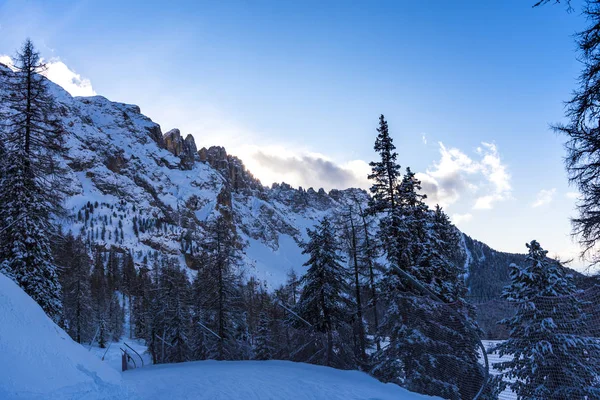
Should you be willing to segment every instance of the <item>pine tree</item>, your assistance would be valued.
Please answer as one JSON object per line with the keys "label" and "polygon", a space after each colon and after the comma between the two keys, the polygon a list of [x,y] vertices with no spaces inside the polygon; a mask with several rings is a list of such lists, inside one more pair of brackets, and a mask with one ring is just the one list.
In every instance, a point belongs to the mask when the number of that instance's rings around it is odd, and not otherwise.
{"label": "pine tree", "polygon": [[[390,215],[397,222],[386,227],[385,236],[388,260],[390,265],[384,274],[382,289],[388,308],[383,326],[390,339],[390,345],[377,354],[374,373],[382,379],[399,383],[412,391],[452,399],[472,398],[483,384],[483,372],[478,364],[478,329],[474,321],[474,310],[464,302],[465,289],[460,266],[453,257],[458,246],[459,236],[447,217],[438,206],[434,212],[429,210],[420,191],[421,187],[413,172],[408,168],[397,190],[398,207]],[[412,277],[418,285],[405,277],[400,270]]]}
{"label": "pine tree", "polygon": [[398,180],[401,175],[400,167],[397,163],[397,155],[393,141],[389,134],[388,125],[382,114],[379,119],[378,135],[375,142],[374,149],[380,156],[380,160],[376,162],[371,162],[372,173],[367,177],[374,182],[370,189],[372,196],[370,203],[370,213],[376,213],[395,209],[396,204],[395,193]]}
{"label": "pine tree", "polygon": [[505,288],[502,297],[516,305],[517,312],[513,317],[500,321],[511,329],[509,339],[491,350],[501,356],[510,354],[510,361],[500,362],[493,366],[502,372],[502,377],[519,399],[538,400],[557,400],[568,399],[579,400],[600,398],[599,367],[600,345],[597,340],[586,335],[585,330],[588,320],[583,310],[584,303],[578,298],[571,276],[566,274],[563,267],[556,261],[548,260],[546,251],[535,240],[527,245],[529,252],[525,266],[519,266],[512,264],[510,268],[511,284]]}
{"label": "pine tree", "polygon": [[70,232],[65,238],[56,256],[56,263],[60,268],[60,278],[63,289],[63,311],[61,322],[68,334],[79,343],[88,341],[93,337],[94,331],[91,289],[91,278],[90,273],[92,261],[87,253],[82,237],[75,238]]}
{"label": "pine tree", "polygon": [[309,267],[306,273],[301,279],[303,290],[301,297],[295,308],[298,315],[306,321],[310,323],[315,331],[325,336],[325,348],[317,351],[317,353],[311,356],[311,361],[329,366],[347,367],[350,363],[347,358],[352,359],[351,352],[347,347],[347,343],[342,336],[349,331],[348,316],[348,302],[345,295],[349,292],[346,281],[345,270],[341,263],[343,259],[338,253],[339,249],[332,226],[327,217],[323,218],[315,230],[308,230],[309,241],[304,245],[303,254],[309,255],[309,260],[303,265]]}
{"label": "pine tree", "polygon": [[50,241],[56,231],[51,218],[61,212],[62,193],[59,189],[62,171],[57,160],[59,155],[64,151],[61,125],[52,117],[56,108],[47,88],[47,81],[39,73],[45,69],[31,41],[27,40],[18,54],[15,63],[16,72],[4,81],[7,96],[0,100],[7,109],[0,118],[5,120],[5,129],[0,140],[4,143],[6,155],[0,188],[0,269],[18,283],[44,310],[52,319],[59,320],[61,313],[61,288],[51,250]]}

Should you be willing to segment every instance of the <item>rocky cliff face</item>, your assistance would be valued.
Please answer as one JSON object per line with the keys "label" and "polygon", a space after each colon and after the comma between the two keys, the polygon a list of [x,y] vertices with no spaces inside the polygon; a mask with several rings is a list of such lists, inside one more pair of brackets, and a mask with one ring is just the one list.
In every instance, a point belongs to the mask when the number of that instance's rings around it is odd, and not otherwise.
{"label": "rocky cliff face", "polygon": [[184,140],[179,130],[180,129],[172,129],[163,135],[163,139],[166,149],[176,156],[180,158],[181,162],[180,161],[181,169],[190,170],[198,159],[196,144],[192,135],[188,134]]}

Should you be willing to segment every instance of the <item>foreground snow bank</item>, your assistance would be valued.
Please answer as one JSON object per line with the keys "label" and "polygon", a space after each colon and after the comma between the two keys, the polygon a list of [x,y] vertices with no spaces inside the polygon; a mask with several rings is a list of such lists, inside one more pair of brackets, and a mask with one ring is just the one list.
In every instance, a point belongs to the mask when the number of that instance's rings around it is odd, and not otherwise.
{"label": "foreground snow bank", "polygon": [[412,393],[392,384],[384,384],[365,374],[357,371],[343,371],[325,367],[282,361],[249,361],[229,362],[207,361],[151,366],[121,373],[110,366],[116,363],[103,362],[84,347],[76,343],[60,328],[49,319],[38,305],[8,278],[0,273],[0,400],[22,399],[49,400],[78,399],[95,400],[104,399],[121,400],[162,399],[251,400],[275,399],[280,400],[423,400],[432,398]]}
{"label": "foreground snow bank", "polygon": [[11,399],[122,399],[121,374],[103,363],[86,349],[72,340],[66,333],[49,319],[38,305],[11,280],[0,272],[0,399],[6,400]]}
{"label": "foreground snow bank", "polygon": [[364,373],[356,371],[344,371],[320,366],[284,361],[201,361],[176,364],[158,365],[125,372],[122,377],[131,394],[135,393],[136,398],[154,400],[164,399],[249,400],[410,400],[433,400],[432,397],[415,394],[392,384],[384,384]]}

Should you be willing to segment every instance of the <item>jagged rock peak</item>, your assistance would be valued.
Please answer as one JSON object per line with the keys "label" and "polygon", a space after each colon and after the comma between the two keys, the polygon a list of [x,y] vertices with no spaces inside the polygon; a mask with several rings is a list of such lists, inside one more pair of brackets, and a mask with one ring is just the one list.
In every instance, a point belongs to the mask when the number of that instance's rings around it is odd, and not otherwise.
{"label": "jagged rock peak", "polygon": [[166,149],[176,156],[180,157],[182,167],[185,169],[191,169],[196,159],[197,148],[193,136],[189,133],[185,139],[182,138],[180,130],[175,128],[169,131],[163,135],[163,138]]}
{"label": "jagged rock peak", "polygon": [[255,189],[260,190],[264,189],[260,181],[253,176],[245,167],[241,159],[235,156],[227,154],[225,148],[221,146],[212,146],[207,149],[204,147],[198,151],[200,161],[208,164],[221,173],[224,178],[228,181],[233,190]]}

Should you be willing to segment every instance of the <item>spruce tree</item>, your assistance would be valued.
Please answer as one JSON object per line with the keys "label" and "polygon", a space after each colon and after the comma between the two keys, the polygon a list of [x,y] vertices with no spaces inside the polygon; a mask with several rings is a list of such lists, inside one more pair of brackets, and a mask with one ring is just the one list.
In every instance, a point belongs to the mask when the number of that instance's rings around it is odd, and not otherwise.
{"label": "spruce tree", "polygon": [[[398,204],[391,217],[397,222],[386,227],[385,237],[389,267],[385,272],[382,282],[382,292],[388,307],[383,325],[391,344],[376,355],[374,373],[383,380],[396,382],[413,391],[455,400],[474,397],[483,382],[483,372],[478,363],[478,329],[474,321],[474,310],[465,303],[463,297],[466,292],[461,267],[454,258],[454,249],[458,248],[459,235],[440,208],[432,212],[424,202],[425,196],[420,193],[421,187],[413,172],[408,168],[397,190]],[[412,277],[418,284],[407,278],[400,270]]]}
{"label": "spruce tree", "polygon": [[388,125],[382,114],[379,119],[378,135],[375,142],[374,149],[380,156],[380,161],[369,162],[373,172],[367,177],[374,182],[370,189],[372,196],[370,203],[370,212],[375,213],[394,209],[396,204],[395,195],[396,186],[401,175],[400,167],[397,163],[397,155],[393,141],[389,134]]}
{"label": "spruce tree", "polygon": [[520,400],[561,400],[565,399],[580,400],[600,398],[599,367],[600,345],[596,339],[588,336],[586,332],[588,317],[583,310],[584,302],[578,298],[572,278],[557,261],[549,260],[546,252],[535,239],[527,245],[529,251],[525,265],[519,266],[512,264],[510,268],[511,284],[505,287],[502,297],[515,305],[517,312],[513,317],[500,321],[511,329],[509,338],[490,351],[497,352],[500,356],[509,355],[511,360],[498,363],[493,366],[502,372],[504,380]]}
{"label": "spruce tree", "polygon": [[62,192],[58,189],[62,171],[59,167],[58,157],[64,150],[62,129],[55,117],[56,107],[47,87],[47,80],[39,75],[45,68],[31,41],[27,39],[15,60],[16,72],[5,78],[6,96],[0,100],[6,108],[0,116],[5,122],[0,141],[4,142],[6,156],[0,189],[0,269],[18,283],[44,310],[52,319],[59,320],[61,313],[61,288],[50,246],[50,241],[56,231],[51,218],[61,212]]}
{"label": "spruce tree", "polygon": [[325,336],[325,346],[310,358],[315,362],[329,366],[348,367],[351,352],[347,345],[345,334],[350,330],[348,321],[349,307],[346,295],[349,291],[345,269],[341,263],[344,259],[338,254],[340,250],[330,221],[325,216],[315,230],[308,230],[309,241],[304,245],[303,254],[308,254],[309,260],[303,265],[309,267],[306,273],[300,280],[303,290],[300,299],[295,308],[298,315],[306,321],[310,323],[315,331]]}

